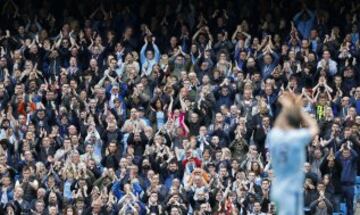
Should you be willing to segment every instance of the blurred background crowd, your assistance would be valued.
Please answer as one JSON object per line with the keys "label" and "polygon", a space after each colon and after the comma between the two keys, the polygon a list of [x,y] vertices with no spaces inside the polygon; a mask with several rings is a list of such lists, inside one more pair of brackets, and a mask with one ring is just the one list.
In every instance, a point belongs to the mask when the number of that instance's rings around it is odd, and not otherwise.
{"label": "blurred background crowd", "polygon": [[276,207],[269,195],[274,177],[266,137],[280,109],[277,99],[284,91],[295,92],[303,97],[304,109],[318,120],[321,132],[306,148],[307,158],[304,168],[306,179],[304,183],[305,213],[320,215],[339,213],[351,215],[358,211],[357,194],[360,143],[360,95],[359,72],[360,44],[359,37],[360,5],[358,1],[330,0],[326,1],[246,0],[219,1],[191,0],[134,0],[130,1],[96,0],[79,1],[1,0],[0,8],[0,214],[50,215],[63,214],[123,215],[164,214],[275,215]]}

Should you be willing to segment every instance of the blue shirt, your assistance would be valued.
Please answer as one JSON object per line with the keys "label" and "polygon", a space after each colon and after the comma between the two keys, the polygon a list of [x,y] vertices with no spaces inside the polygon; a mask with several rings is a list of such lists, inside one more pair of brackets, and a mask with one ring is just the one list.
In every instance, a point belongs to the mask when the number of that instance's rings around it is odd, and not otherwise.
{"label": "blue shirt", "polygon": [[63,194],[66,199],[72,199],[73,196],[72,195],[71,186],[73,182],[72,180],[67,180],[64,184],[64,189]]}
{"label": "blue shirt", "polygon": [[305,147],[311,140],[311,134],[309,129],[296,129],[285,131],[278,128],[273,128],[270,132],[268,136],[268,141],[270,149],[270,153],[272,161],[272,166],[274,170],[277,179],[287,178],[288,177],[299,176],[299,179],[304,177],[303,167],[305,160]]}
{"label": "blue shirt", "polygon": [[157,111],[156,113],[156,117],[157,127],[158,129],[162,127],[165,123],[165,116],[164,112],[160,111]]}
{"label": "blue shirt", "polygon": [[280,214],[285,214],[290,215],[295,214],[300,215],[304,214],[303,207],[303,186],[305,175],[303,168],[305,160],[305,147],[311,140],[311,134],[309,129],[301,129],[283,130],[278,128],[274,128],[269,132],[267,141],[269,142],[272,166],[275,177],[272,183],[272,186],[277,188],[271,190],[271,196],[273,200],[280,205],[278,212]]}
{"label": "blue shirt", "polygon": [[[309,10],[305,10],[307,11],[302,11],[296,14],[294,18],[294,21],[297,28],[303,38],[307,39],[309,36],[314,23],[315,18],[315,14],[311,11]],[[302,20],[301,17],[304,14],[302,13],[307,13],[309,17],[307,20]]]}
{"label": "blue shirt", "polygon": [[340,181],[343,183],[355,183],[356,176],[357,172],[357,161],[358,155],[356,151],[352,149],[351,150],[351,156],[347,158],[342,157],[341,152],[341,151],[336,152],[335,156],[336,160],[336,161],[340,163],[342,168]]}

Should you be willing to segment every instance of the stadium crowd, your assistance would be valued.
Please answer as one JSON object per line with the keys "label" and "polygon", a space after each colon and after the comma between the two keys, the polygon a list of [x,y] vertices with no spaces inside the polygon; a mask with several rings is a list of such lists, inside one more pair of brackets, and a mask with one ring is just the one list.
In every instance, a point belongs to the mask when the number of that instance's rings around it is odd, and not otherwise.
{"label": "stadium crowd", "polygon": [[303,167],[307,177],[304,183],[305,213],[320,215],[332,214],[346,208],[349,215],[359,211],[355,197],[360,154],[360,82],[359,69],[360,55],[359,20],[360,4],[356,1],[297,1],[275,0],[241,1],[170,0],[100,1],[49,1],[3,0],[0,7],[0,214],[49,215],[63,214],[70,215],[114,215],[177,214],[274,215],[277,207],[270,199],[273,175],[266,137],[281,108],[276,99],[285,91],[296,92],[303,97],[304,109],[317,119],[321,132],[307,147],[307,161]]}

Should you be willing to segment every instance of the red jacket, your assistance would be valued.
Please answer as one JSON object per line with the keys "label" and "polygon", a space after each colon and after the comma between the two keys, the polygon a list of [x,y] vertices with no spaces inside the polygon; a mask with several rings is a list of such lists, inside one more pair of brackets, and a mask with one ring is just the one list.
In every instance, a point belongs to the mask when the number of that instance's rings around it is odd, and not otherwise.
{"label": "red jacket", "polygon": [[195,163],[195,166],[200,168],[201,167],[201,163],[202,163],[200,159],[196,157],[193,157],[185,159],[182,161],[183,168],[185,168],[187,164],[188,163],[192,161]]}

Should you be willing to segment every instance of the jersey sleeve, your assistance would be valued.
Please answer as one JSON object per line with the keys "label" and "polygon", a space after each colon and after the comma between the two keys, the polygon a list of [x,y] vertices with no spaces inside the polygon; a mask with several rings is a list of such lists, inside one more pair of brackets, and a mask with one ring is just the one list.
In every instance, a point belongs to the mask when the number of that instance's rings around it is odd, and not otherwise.
{"label": "jersey sleeve", "polygon": [[310,130],[306,128],[299,129],[293,130],[289,132],[285,132],[282,130],[277,128],[273,128],[269,134],[267,136],[266,142],[265,142],[270,148],[271,143],[273,143],[281,141],[288,140],[292,142],[296,142],[296,143],[304,145],[304,146],[310,143],[312,136]]}
{"label": "jersey sleeve", "polygon": [[312,139],[312,136],[310,130],[306,128],[304,128],[297,130],[295,134],[296,136],[294,137],[297,137],[299,143],[303,144],[304,146],[310,143]]}

